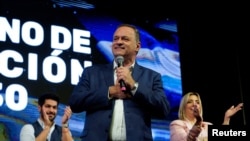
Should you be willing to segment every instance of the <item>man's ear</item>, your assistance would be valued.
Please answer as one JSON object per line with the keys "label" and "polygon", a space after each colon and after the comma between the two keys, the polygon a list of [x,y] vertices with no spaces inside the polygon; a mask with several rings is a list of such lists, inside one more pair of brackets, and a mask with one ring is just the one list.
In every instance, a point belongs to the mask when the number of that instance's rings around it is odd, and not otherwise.
{"label": "man's ear", "polygon": [[137,55],[141,47],[141,44],[139,43],[137,43],[136,49],[136,53]]}
{"label": "man's ear", "polygon": [[139,51],[141,47],[141,43],[139,43],[141,42],[137,43],[137,51]]}

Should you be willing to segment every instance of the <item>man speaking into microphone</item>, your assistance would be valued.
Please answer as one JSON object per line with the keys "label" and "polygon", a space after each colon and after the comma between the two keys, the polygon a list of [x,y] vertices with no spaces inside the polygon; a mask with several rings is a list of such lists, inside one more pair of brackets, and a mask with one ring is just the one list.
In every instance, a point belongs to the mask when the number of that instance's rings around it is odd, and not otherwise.
{"label": "man speaking into microphone", "polygon": [[114,57],[114,61],[109,64],[101,64],[95,65],[85,68],[79,82],[76,87],[75,87],[69,100],[69,104],[73,112],[76,113],[86,111],[86,116],[85,123],[81,137],[82,137],[82,141],[153,141],[151,126],[151,118],[157,118],[166,119],[170,111],[169,103],[163,88],[161,77],[159,73],[148,68],[139,65],[136,61],[136,56],[141,47],[140,37],[139,32],[135,26],[127,24],[123,24],[118,26],[113,35],[112,50]]}
{"label": "man speaking into microphone", "polygon": [[[123,66],[123,62],[124,60],[123,56],[117,56],[115,59],[116,62],[118,67],[119,67]],[[127,88],[126,89],[126,85],[123,79],[120,79],[119,81],[121,89],[121,90],[125,92]],[[139,86],[137,85],[139,84],[135,84],[135,87]]]}

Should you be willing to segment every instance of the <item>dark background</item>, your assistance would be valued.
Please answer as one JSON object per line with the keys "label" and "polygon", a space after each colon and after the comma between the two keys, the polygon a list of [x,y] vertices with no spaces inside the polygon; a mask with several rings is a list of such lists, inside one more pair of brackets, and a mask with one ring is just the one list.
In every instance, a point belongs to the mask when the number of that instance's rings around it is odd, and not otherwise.
{"label": "dark background", "polygon": [[231,118],[231,125],[246,125],[249,118],[249,90],[248,86],[249,82],[248,68],[249,62],[248,48],[249,44],[248,39],[249,26],[247,22],[247,11],[242,4],[233,3],[229,6],[213,4],[215,5],[207,5],[190,8],[191,12],[183,13],[180,18],[181,39],[180,44],[181,49],[180,53],[181,57],[183,90],[183,94],[189,91],[196,91],[200,93],[203,102],[204,120],[209,121],[215,124],[221,124],[223,121],[225,111],[232,105],[236,105],[240,102],[244,102],[244,109]]}
{"label": "dark background", "polygon": [[221,124],[223,121],[225,111],[232,105],[236,105],[240,102],[244,102],[244,109],[231,118],[231,125],[246,125],[249,118],[249,90],[248,86],[249,82],[248,68],[249,62],[248,48],[249,44],[248,39],[249,26],[247,22],[247,11],[243,4],[232,3],[231,5],[208,5],[194,8],[191,12],[187,12],[185,16],[181,17],[180,24],[181,35],[182,39],[180,43],[181,49],[182,80],[183,84],[183,93],[190,91],[196,91],[200,93],[202,98],[204,114],[204,120],[210,121],[215,124]]}

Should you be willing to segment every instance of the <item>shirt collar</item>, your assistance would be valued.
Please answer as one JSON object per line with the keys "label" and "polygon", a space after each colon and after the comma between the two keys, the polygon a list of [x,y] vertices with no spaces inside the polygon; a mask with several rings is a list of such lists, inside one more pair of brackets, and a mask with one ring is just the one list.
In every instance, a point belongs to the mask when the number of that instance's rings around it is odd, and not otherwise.
{"label": "shirt collar", "polygon": [[[115,70],[118,66],[118,65],[114,59],[113,64],[113,69]],[[130,66],[131,72],[134,67],[135,63],[135,60],[132,65]]]}

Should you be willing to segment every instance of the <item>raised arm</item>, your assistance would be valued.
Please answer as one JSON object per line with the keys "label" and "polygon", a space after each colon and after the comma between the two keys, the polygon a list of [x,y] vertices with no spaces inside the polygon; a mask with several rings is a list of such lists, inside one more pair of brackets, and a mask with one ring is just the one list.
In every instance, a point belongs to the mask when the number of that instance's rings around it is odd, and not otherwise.
{"label": "raised arm", "polygon": [[62,141],[73,141],[72,135],[68,126],[68,120],[70,119],[72,112],[69,106],[68,105],[65,109],[64,114],[62,118]]}
{"label": "raised arm", "polygon": [[236,107],[233,105],[225,112],[224,120],[222,124],[225,125],[229,125],[230,124],[230,120],[231,116],[235,115],[238,111],[242,109],[243,105],[243,103],[239,103]]}

